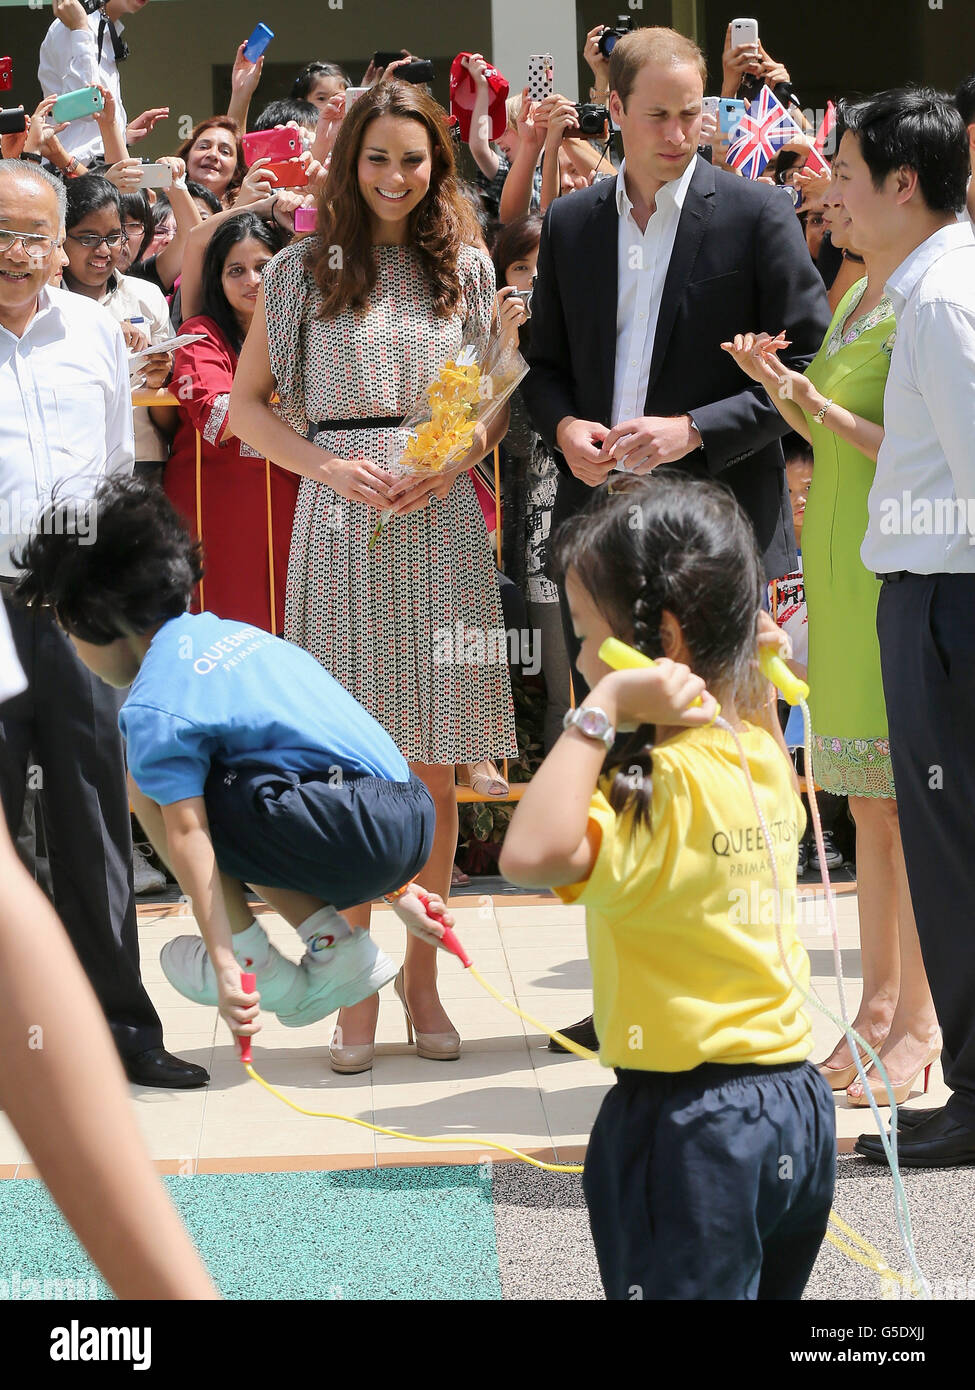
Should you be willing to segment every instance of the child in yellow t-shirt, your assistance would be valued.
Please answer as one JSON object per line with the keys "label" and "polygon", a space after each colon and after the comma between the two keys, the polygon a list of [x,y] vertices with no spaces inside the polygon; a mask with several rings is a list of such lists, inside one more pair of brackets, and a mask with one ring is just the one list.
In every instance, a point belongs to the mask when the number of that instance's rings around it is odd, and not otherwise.
{"label": "child in yellow t-shirt", "polygon": [[[830,1088],[808,1061],[812,1032],[802,1004],[810,967],[794,926],[797,850],[805,819],[770,689],[757,672],[757,643],[787,644],[759,605],[763,576],[751,524],[730,493],[711,482],[660,474],[627,482],[561,530],[554,547],[581,647],[578,664],[591,692],[527,789],[513,818],[502,852],[500,869],[513,883],[553,887],[565,901],[585,904],[601,1063],[615,1068],[618,1082],[604,1100],[590,1139],[583,1182],[604,1289],[611,1299],[799,1299],[827,1227],[835,1175],[835,1119]],[[653,669],[611,671],[596,655],[607,636],[619,637],[658,661]],[[776,856],[778,899],[765,839],[731,732],[713,726],[717,705],[740,739]],[[617,731],[633,731],[620,747]]]}

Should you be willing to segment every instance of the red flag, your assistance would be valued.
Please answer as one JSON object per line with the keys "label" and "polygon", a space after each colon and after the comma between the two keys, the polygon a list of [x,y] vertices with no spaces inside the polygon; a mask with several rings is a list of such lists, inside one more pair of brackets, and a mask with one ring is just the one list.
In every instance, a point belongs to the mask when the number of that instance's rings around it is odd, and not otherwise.
{"label": "red flag", "polygon": [[835,126],[836,109],[833,101],[828,101],[823,121],[816,136],[813,147],[803,168],[815,174],[828,175],[830,171],[830,166],[824,156],[823,152]]}

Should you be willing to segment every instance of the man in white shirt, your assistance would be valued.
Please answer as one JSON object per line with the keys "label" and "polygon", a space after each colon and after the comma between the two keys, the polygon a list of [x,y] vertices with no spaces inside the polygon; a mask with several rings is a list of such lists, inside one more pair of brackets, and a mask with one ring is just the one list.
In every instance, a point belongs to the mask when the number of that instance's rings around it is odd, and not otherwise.
{"label": "man in white shirt", "polygon": [[[158,120],[168,115],[168,108],[157,108],[142,112],[132,123],[128,122],[122,99],[118,64],[127,56],[128,51],[120,36],[124,27],[119,21],[121,16],[135,13],[145,7],[149,0],[110,0],[89,16],[79,0],[53,0],[54,21],[40,47],[38,78],[44,96],[60,95],[86,87],[100,85],[109,89],[115,100],[119,126],[126,144],[131,145],[149,135]],[[93,119],[79,119],[71,122],[58,137],[67,152],[86,164],[102,155],[102,135]]]}
{"label": "man in white shirt", "polygon": [[0,800],[11,836],[16,835],[23,814],[28,768],[32,766],[47,835],[55,905],[106,1015],[129,1078],[139,1084],[170,1087],[204,1086],[208,1073],[165,1052],[161,1024],[141,982],[132,873],[132,845],[122,745],[113,691],[88,673],[52,615],[28,613],[11,602],[15,552],[42,515],[55,487],[62,497],[90,498],[104,473],[132,471],[133,435],[127,354],[121,329],[97,303],[47,286],[52,255],[63,228],[64,190],[55,179],[31,163],[0,160],[0,592],[28,686],[0,709]]}
{"label": "man in white shirt", "polygon": [[[907,1113],[898,1145],[902,1165],[922,1167],[975,1166],[975,936],[970,905],[975,859],[975,234],[963,211],[969,174],[968,142],[963,121],[950,99],[930,90],[904,89],[844,106],[837,163],[843,162],[838,189],[851,222],[850,241],[888,270],[886,285],[898,323],[884,399],[884,437],[868,502],[869,519],[860,557],[882,580],[877,619],[899,822],[921,951],[943,1040],[943,1075],[953,1094],[941,1111]],[[856,1151],[884,1162],[879,1137],[863,1136]],[[919,1040],[919,1066],[938,1051],[937,1033]],[[918,984],[902,977],[902,989]]]}

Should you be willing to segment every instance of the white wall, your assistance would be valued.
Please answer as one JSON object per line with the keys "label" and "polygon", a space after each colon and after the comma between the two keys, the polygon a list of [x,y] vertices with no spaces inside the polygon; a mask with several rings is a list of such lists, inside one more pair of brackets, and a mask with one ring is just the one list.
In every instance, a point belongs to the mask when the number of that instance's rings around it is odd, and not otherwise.
{"label": "white wall", "polygon": [[512,95],[520,93],[527,82],[528,56],[538,53],[551,53],[554,59],[555,90],[575,101],[579,100],[575,0],[491,0],[493,49],[486,55],[508,80]]}

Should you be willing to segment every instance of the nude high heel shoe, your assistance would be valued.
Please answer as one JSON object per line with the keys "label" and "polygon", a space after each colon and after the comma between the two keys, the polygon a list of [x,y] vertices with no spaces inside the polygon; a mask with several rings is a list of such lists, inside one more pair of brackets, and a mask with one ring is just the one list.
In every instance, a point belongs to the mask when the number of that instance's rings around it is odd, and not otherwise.
{"label": "nude high heel shoe", "polygon": [[[940,1042],[929,1054],[925,1062],[909,1080],[898,1084],[892,1083],[891,1087],[895,1103],[900,1106],[906,1103],[919,1076],[923,1070],[922,1095],[927,1093],[931,1067],[940,1057],[942,1048]],[[890,1107],[890,1098],[886,1085],[873,1067],[866,1076],[878,1108]],[[853,1095],[847,1094],[848,1103],[852,1107],[858,1108],[870,1106],[867,1093],[862,1091]]]}
{"label": "nude high heel shoe", "polygon": [[415,1035],[416,1053],[420,1057],[432,1060],[457,1060],[461,1053],[461,1040],[459,1034],[455,1031],[439,1033],[426,1033],[415,1031],[406,1000],[403,982],[403,972],[402,967],[394,981],[393,987],[404,1009],[408,1043],[413,1043]]}
{"label": "nude high heel shoe", "polygon": [[[367,1071],[372,1068],[375,1054],[375,1042],[339,1046],[333,1040],[329,1045],[329,1059],[332,1070],[340,1074],[355,1074]],[[341,1036],[340,1026],[337,1026],[335,1036]]]}

